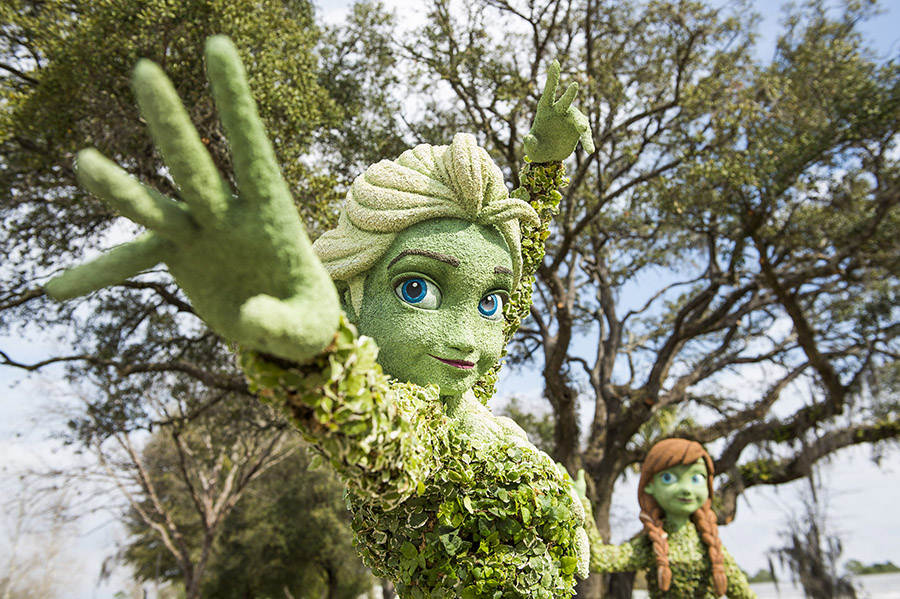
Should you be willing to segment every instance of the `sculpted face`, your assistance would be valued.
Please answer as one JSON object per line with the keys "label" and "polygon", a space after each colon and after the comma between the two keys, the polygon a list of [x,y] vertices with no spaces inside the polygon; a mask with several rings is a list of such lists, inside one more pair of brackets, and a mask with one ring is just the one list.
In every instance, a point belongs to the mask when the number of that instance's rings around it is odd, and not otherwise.
{"label": "sculpted face", "polygon": [[356,323],[361,334],[372,337],[380,347],[378,360],[385,372],[398,379],[422,385],[437,384],[442,395],[459,395],[468,389],[498,360],[504,345],[502,308],[512,288],[512,261],[505,242],[496,229],[455,219],[431,219],[417,224],[401,232],[391,247],[367,275],[360,312]]}
{"label": "sculpted face", "polygon": [[707,478],[708,474],[704,460],[701,458],[691,464],[675,466],[657,473],[645,489],[646,493],[652,496],[665,512],[668,519],[686,519],[703,505],[709,497]]}

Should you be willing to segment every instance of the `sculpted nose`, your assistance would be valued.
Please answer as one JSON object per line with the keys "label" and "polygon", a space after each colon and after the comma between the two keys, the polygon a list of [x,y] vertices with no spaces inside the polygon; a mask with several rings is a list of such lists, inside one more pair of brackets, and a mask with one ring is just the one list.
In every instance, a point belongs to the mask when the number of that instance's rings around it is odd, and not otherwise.
{"label": "sculpted nose", "polygon": [[470,354],[474,352],[477,346],[474,340],[469,340],[467,339],[455,338],[451,344],[451,348],[460,352],[464,354]]}
{"label": "sculpted nose", "polygon": [[449,342],[450,348],[465,354],[472,354],[477,348],[477,342],[475,333],[471,326],[461,323],[456,326],[456,329],[450,337]]}

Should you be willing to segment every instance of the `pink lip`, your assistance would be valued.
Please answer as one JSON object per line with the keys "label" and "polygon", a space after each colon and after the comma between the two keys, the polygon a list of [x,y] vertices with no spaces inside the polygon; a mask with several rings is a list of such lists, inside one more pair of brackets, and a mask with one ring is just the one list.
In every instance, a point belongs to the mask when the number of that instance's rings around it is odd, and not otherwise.
{"label": "pink lip", "polygon": [[460,360],[451,360],[445,359],[429,354],[432,357],[443,363],[462,369],[471,369],[476,365],[472,362]]}

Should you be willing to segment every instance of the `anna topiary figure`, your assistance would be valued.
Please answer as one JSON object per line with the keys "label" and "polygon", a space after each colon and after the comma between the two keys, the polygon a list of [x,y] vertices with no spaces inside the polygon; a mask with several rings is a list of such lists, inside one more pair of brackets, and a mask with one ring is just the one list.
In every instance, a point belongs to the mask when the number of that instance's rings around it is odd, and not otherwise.
{"label": "anna topiary figure", "polygon": [[649,590],[651,598],[692,599],[712,599],[726,595],[731,599],[756,598],[744,575],[719,539],[716,516],[711,508],[714,470],[712,459],[699,443],[683,439],[667,439],[654,444],[643,463],[638,489],[643,532],[629,542],[618,546],[593,543],[591,549],[591,571],[605,573],[643,570],[647,572]]}
{"label": "anna topiary figure", "polygon": [[[237,194],[224,185],[165,75],[152,62],[139,63],[133,85],[145,119],[182,194],[178,202],[148,190],[94,151],[81,152],[77,161],[81,183],[151,232],[49,282],[47,292],[62,299],[113,284],[163,261],[210,327],[241,346],[241,363],[259,398],[283,410],[339,472],[346,484],[358,549],[376,573],[394,580],[401,597],[558,597],[572,594],[575,572],[586,574],[588,555],[584,510],[569,479],[508,420],[494,417],[472,392],[476,383],[489,380],[530,294],[528,276],[539,258],[546,222],[559,196],[554,188],[562,179],[562,164],[580,139],[592,150],[586,118],[571,106],[575,86],[554,102],[559,67],[552,68],[526,148],[533,162],[522,175],[528,189],[510,198],[500,172],[470,135],[457,135],[449,146],[421,146],[370,167],[352,186],[337,228],[310,246],[260,122],[235,50],[223,37],[207,43],[208,75],[233,152]],[[523,237],[529,240],[527,253],[521,252]]]}

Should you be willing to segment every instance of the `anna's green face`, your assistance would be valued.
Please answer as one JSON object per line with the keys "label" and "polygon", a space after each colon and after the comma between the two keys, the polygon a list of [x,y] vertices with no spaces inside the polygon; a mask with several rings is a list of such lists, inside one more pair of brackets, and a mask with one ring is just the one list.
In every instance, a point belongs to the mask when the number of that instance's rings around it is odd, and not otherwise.
{"label": "anna's green face", "polygon": [[708,474],[704,460],[701,458],[692,464],[678,465],[655,474],[649,485],[645,488],[645,492],[652,496],[669,517],[680,518],[688,517],[700,508],[710,496],[707,481]]}
{"label": "anna's green face", "polygon": [[413,226],[400,233],[391,247],[367,276],[357,325],[360,333],[372,337],[380,347],[378,360],[385,372],[398,379],[421,385],[437,384],[442,395],[459,395],[468,389],[498,360],[504,345],[502,308],[512,288],[512,261],[505,241],[496,229],[455,219],[432,219]]}

